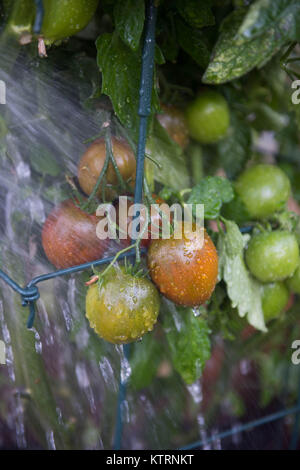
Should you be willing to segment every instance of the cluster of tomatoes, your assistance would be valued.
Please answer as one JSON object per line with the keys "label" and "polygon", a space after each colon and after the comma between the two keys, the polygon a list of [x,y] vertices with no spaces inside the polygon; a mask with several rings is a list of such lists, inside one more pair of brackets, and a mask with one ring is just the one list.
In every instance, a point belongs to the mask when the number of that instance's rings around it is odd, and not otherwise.
{"label": "cluster of tomatoes", "polygon": [[[187,233],[183,226],[181,239],[173,235],[168,239],[152,239],[150,230],[147,239],[142,240],[142,244],[148,247],[147,257],[149,274],[153,283],[143,274],[133,274],[131,269],[114,265],[100,273],[96,283],[89,286],[86,301],[86,313],[91,325],[101,337],[114,343],[126,343],[138,339],[153,328],[159,313],[160,299],[158,291],[176,304],[193,307],[199,306],[210,298],[217,282],[218,270],[218,256],[215,246],[205,230],[201,239],[200,232],[193,230]],[[245,259],[250,272],[261,283],[263,312],[267,321],[279,315],[287,303],[290,291],[300,293],[299,249],[297,239],[293,233],[269,224],[269,228],[255,230],[246,248]],[[102,258],[110,247],[110,241],[97,238],[96,227],[100,219],[93,213],[89,213],[73,200],[68,199],[52,211],[45,223],[42,234],[43,247],[48,258],[56,267],[61,269]],[[78,182],[84,197],[95,197],[99,202],[103,199],[114,200],[118,194],[119,176],[125,183],[129,205],[133,202],[128,192],[132,192],[135,183],[136,161],[130,146],[123,138],[112,137],[110,142],[114,160],[106,163],[107,141],[100,137],[89,146],[79,161],[78,170]],[[229,108],[223,96],[212,90],[204,90],[187,108],[185,113],[172,106],[162,106],[162,113],[157,116],[160,123],[175,142],[185,149],[190,137],[202,144],[216,143],[226,135],[230,121]],[[241,201],[249,221],[269,220],[286,206],[291,191],[289,179],[281,169],[274,165],[261,164],[251,167],[242,173],[234,183],[236,195]],[[155,213],[154,225],[161,225],[161,214]],[[129,237],[121,242],[121,249],[133,242]],[[97,187],[98,178],[105,170],[105,177]],[[163,202],[154,195],[155,202]],[[131,218],[127,214],[128,225]]]}
{"label": "cluster of tomatoes", "polygon": [[[90,285],[86,300],[86,314],[92,326],[100,336],[113,343],[124,343],[136,340],[152,328],[158,317],[160,301],[158,291],[176,304],[194,307],[198,306],[210,298],[216,284],[218,272],[218,256],[215,246],[206,231],[186,230],[183,225],[181,238],[172,236],[168,239],[151,239],[151,231],[147,239],[143,239],[141,244],[148,247],[148,270],[153,283],[144,275],[133,275],[131,271],[125,267],[111,266],[99,275],[100,279],[97,283]],[[63,202],[50,213],[44,225],[42,233],[42,242],[47,258],[58,270],[103,258],[110,246],[108,239],[99,239],[95,230],[100,219],[94,214],[86,212],[78,202],[68,199]],[[163,113],[157,117],[172,139],[185,148],[190,135],[202,142],[215,141],[223,136],[229,124],[229,113],[227,105],[223,97],[215,92],[205,91],[187,110],[186,114],[173,107],[163,107]],[[102,198],[113,200],[117,195],[118,176],[114,165],[110,160],[105,171],[105,179],[97,186],[97,181],[105,166],[106,158],[106,140],[100,137],[89,146],[79,161],[78,170],[78,182],[84,197],[94,196],[100,203]],[[128,189],[133,189],[135,181],[136,162],[135,157],[128,143],[123,139],[111,137],[111,148],[117,169]],[[228,122],[218,129],[209,124],[214,122],[222,108]],[[161,223],[161,214],[154,212],[151,221],[154,227]],[[129,237],[121,242],[122,249],[133,241]],[[155,202],[162,203],[160,199],[154,196]],[[203,133],[203,127],[208,124],[207,131]],[[129,195],[129,206],[131,202]]]}
{"label": "cluster of tomatoes", "polygon": [[249,168],[240,175],[235,184],[237,194],[243,203],[250,218],[259,221],[265,219],[269,220],[271,224],[267,227],[260,226],[258,231],[254,233],[246,249],[245,257],[248,268],[254,277],[262,283],[262,304],[265,320],[268,321],[277,317],[288,303],[290,292],[300,293],[299,248],[297,238],[293,232],[276,226],[276,222],[272,223],[272,218],[275,222],[274,215],[285,208],[291,193],[290,181],[284,172],[276,165],[260,164]]}
{"label": "cluster of tomatoes", "polygon": [[[74,35],[85,28],[92,18],[98,6],[99,0],[70,0],[66,1],[56,0],[43,0],[43,15],[41,27],[38,36],[48,45]],[[39,15],[36,6],[35,0],[18,0],[13,2],[7,1],[4,2],[4,9],[5,13],[8,17],[7,26],[7,32],[11,35],[16,36],[19,42],[24,44],[31,41],[35,22]]]}

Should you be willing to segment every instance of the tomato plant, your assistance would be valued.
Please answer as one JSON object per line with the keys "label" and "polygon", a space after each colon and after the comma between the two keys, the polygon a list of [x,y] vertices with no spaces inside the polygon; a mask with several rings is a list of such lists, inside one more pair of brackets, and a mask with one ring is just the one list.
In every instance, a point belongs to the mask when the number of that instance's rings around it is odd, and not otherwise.
{"label": "tomato plant", "polygon": [[96,227],[99,220],[95,215],[91,215],[83,211],[71,200],[66,200],[60,205],[54,208],[46,220],[43,227],[42,234],[42,242],[45,253],[48,259],[56,268],[61,269],[96,260],[102,257],[105,251],[108,247],[107,241],[97,238],[96,233]]}
{"label": "tomato plant", "polygon": [[101,280],[101,285],[95,284],[89,287],[86,299],[86,314],[91,326],[99,336],[110,342],[118,344],[130,343],[137,340],[152,329],[157,320],[159,312],[160,301],[158,292],[154,285],[145,277],[136,277],[128,273],[122,267],[116,267],[109,270]]}
{"label": "tomato plant", "polygon": [[230,123],[230,114],[227,102],[221,94],[214,90],[203,90],[197,97],[187,108],[186,113],[187,122],[190,134],[193,138],[201,143],[208,144],[214,143],[225,137]]}
{"label": "tomato plant", "polygon": [[[104,139],[98,139],[90,145],[81,158],[78,167],[78,177],[79,183],[82,189],[87,195],[91,194],[97,182],[97,180],[104,166],[106,157],[106,147]],[[116,164],[121,175],[125,183],[128,182],[133,187],[135,180],[135,175],[136,163],[134,154],[127,143],[123,140],[112,137],[112,149]],[[111,197],[116,194],[112,187],[118,185],[119,181],[112,162],[110,162],[106,174],[106,182],[105,193],[107,197]],[[102,186],[100,185],[97,194],[100,199],[102,198]]]}
{"label": "tomato plant", "polygon": [[250,241],[246,253],[246,261],[250,271],[256,278],[263,282],[271,282],[283,280],[293,275],[299,263],[299,250],[296,238],[292,233],[285,231],[274,231],[261,233],[253,236]]}
{"label": "tomato plant", "polygon": [[[195,384],[203,372],[204,402],[214,407],[217,401],[211,397],[229,370],[227,356],[238,358],[244,345],[250,356],[258,337],[260,343],[272,336],[273,328],[284,335],[296,317],[299,304],[297,294],[286,306],[287,289],[300,294],[299,253],[300,232],[299,209],[300,194],[299,131],[299,91],[293,82],[299,77],[300,3],[294,0],[208,1],[154,1],[157,13],[153,69],[142,62],[152,54],[143,54],[149,2],[128,0],[66,0],[62,1],[4,0],[0,4],[0,106],[0,165],[1,263],[10,265],[12,278],[19,258],[26,260],[18,271],[20,278],[24,267],[35,268],[38,239],[34,232],[44,221],[44,206],[55,205],[43,228],[42,241],[46,256],[55,267],[63,268],[111,255],[114,261],[98,284],[89,288],[87,299],[87,315],[98,334],[109,341],[119,343],[133,341],[152,328],[157,317],[160,292],[162,314],[156,332],[134,346],[135,358],[131,364],[138,365],[138,388],[152,384],[155,398],[169,388],[179,390],[172,366],[187,384]],[[148,256],[135,245],[130,253],[131,236],[117,243],[98,240],[96,233],[97,218],[93,212],[100,202],[113,201],[124,195],[132,208],[137,149],[141,149],[146,141],[143,196],[146,206],[157,193],[170,205],[176,204],[182,212],[196,219],[198,207],[203,208],[204,246],[196,236],[155,240],[152,233],[140,244],[148,249]],[[81,335],[80,357],[102,359],[103,352],[112,350],[92,335]],[[85,329],[85,319],[78,314],[72,333],[72,347]],[[115,260],[135,252],[136,256],[130,256],[131,267],[116,269]],[[141,69],[154,79],[152,89],[141,86]],[[160,363],[168,364],[168,377],[155,377]],[[23,370],[23,366],[15,368],[19,385],[30,375]],[[161,227],[161,214],[155,213],[152,220],[156,233]],[[55,428],[57,414],[55,408],[52,423],[43,418],[47,430]],[[76,289],[76,307],[83,312],[81,291]],[[93,141],[82,155],[77,156],[82,143]],[[78,422],[81,435],[90,436],[89,429]],[[8,313],[5,321],[10,326],[18,316]],[[245,393],[242,367],[237,380]],[[37,390],[29,380],[22,389]],[[125,213],[125,226],[132,224],[131,216]],[[144,105],[152,90],[151,103],[144,110]],[[282,310],[292,310],[291,315],[279,315]],[[153,285],[147,278],[147,262]],[[24,286],[31,276],[25,271]],[[72,203],[71,196],[84,204]],[[16,250],[18,240],[24,251]],[[231,405],[235,398],[225,395]],[[212,361],[204,366],[212,351]],[[51,45],[46,54],[44,42]],[[268,392],[276,387],[262,386]],[[258,329],[259,335],[247,336]],[[145,44],[153,47],[153,38]]]}
{"label": "tomato plant", "polygon": [[278,211],[284,208],[289,198],[291,189],[289,180],[282,170],[274,165],[260,164],[250,168],[240,175],[235,185],[236,190],[252,218],[264,218],[270,216],[276,211]]}
{"label": "tomato plant", "polygon": [[162,294],[174,302],[180,305],[191,306],[198,306],[202,304],[210,298],[217,282],[218,266],[218,257],[216,249],[209,235],[205,231],[202,241],[202,236],[197,232],[191,232],[178,239],[173,236],[169,239],[153,240],[150,245],[148,255],[148,264],[152,280],[157,286]]}

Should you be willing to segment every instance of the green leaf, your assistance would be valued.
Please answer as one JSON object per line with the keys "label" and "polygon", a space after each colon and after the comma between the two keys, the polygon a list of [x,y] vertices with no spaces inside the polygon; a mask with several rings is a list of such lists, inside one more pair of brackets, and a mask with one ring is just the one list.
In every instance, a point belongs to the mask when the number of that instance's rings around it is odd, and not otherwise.
{"label": "green leaf", "polygon": [[299,0],[258,0],[249,7],[249,10],[239,30],[239,34],[244,36],[247,40],[255,38],[265,33],[271,28],[276,29],[278,35],[286,38],[286,40],[300,40],[300,5]]}
{"label": "green leaf", "polygon": [[204,68],[208,66],[210,55],[210,47],[205,33],[198,29],[191,27],[177,17],[175,24],[176,26],[176,32],[179,44],[184,51],[191,56],[194,61],[201,67]]}
{"label": "green leaf", "polygon": [[136,51],[139,46],[140,40],[143,30],[145,18],[145,7],[144,0],[119,0],[115,3],[114,12],[115,26],[121,38],[132,50]]}
{"label": "green leaf", "polygon": [[212,4],[211,0],[189,0],[188,2],[185,0],[176,0],[176,6],[179,12],[185,21],[190,25],[197,28],[201,28],[205,26],[210,26],[215,24],[215,19],[211,9]]}
{"label": "green leaf", "polygon": [[30,155],[30,159],[31,165],[35,171],[41,174],[53,176],[54,177],[59,175],[62,171],[60,166],[55,159],[51,152],[46,148],[41,145],[37,145],[32,149],[32,153]]}
{"label": "green leaf", "polygon": [[192,384],[201,376],[205,363],[210,358],[210,338],[209,340],[210,331],[205,319],[200,316],[196,317],[190,308],[177,307],[171,302],[164,300],[165,318],[164,316],[163,324],[170,349],[172,361],[175,368],[179,373],[187,384]]}
{"label": "green leaf", "polygon": [[173,189],[178,190],[185,188],[189,186],[189,178],[187,166],[182,150],[169,136],[163,127],[155,120],[152,132],[147,141],[146,153],[150,155],[157,163],[159,167],[148,161],[147,163],[153,165],[154,175],[155,180]]}
{"label": "green leaf", "polygon": [[285,44],[286,39],[276,32],[276,28],[270,28],[263,34],[257,38],[248,41],[245,37],[238,34],[240,28],[244,20],[246,9],[241,8],[234,11],[226,17],[222,24],[219,37],[213,52],[212,58],[202,79],[204,83],[218,84],[227,82],[237,78],[245,74],[254,68],[263,66]]}
{"label": "green leaf", "polygon": [[251,217],[247,210],[247,209],[244,203],[238,194],[235,192],[234,198],[228,204],[224,204],[222,208],[221,215],[227,219],[234,220],[238,225],[242,225],[251,220]]}
{"label": "green leaf", "polygon": [[225,220],[226,232],[224,236],[224,242],[220,246],[222,250],[221,257],[222,261],[221,276],[227,284],[227,292],[232,304],[232,308],[237,308],[241,318],[246,316],[250,324],[261,331],[266,331],[261,301],[261,292],[260,285],[250,274],[246,267],[243,256],[243,251],[245,244],[249,239],[248,235],[242,236],[237,225],[234,222]]}
{"label": "green leaf", "polygon": [[152,334],[148,334],[143,337],[142,341],[134,343],[130,356],[131,375],[130,376],[130,385],[134,388],[138,390],[142,388],[147,387],[151,384],[156,374],[159,365],[163,358],[163,354],[162,347],[155,338],[153,332]]}
{"label": "green leaf", "polygon": [[251,153],[251,131],[248,123],[240,116],[233,112],[231,114],[231,122],[227,137],[220,142],[217,147],[221,164],[230,178],[234,178],[243,168],[245,164],[250,157]]}
{"label": "green leaf", "polygon": [[232,186],[229,180],[220,177],[214,176],[208,176],[201,181],[195,186],[194,186],[187,202],[190,204],[204,204],[204,215],[206,219],[215,219],[219,217],[221,208],[223,203],[228,203],[233,199],[234,195]]}
{"label": "green leaf", "polygon": [[[96,42],[97,52],[97,62],[99,67],[102,72],[102,92],[110,97],[115,111],[122,124],[132,132],[134,137],[137,137],[139,120],[138,113],[141,61],[140,54],[134,52],[121,41],[117,34],[110,34],[106,33],[99,36]],[[152,112],[159,108],[157,93],[154,91],[152,101]]]}

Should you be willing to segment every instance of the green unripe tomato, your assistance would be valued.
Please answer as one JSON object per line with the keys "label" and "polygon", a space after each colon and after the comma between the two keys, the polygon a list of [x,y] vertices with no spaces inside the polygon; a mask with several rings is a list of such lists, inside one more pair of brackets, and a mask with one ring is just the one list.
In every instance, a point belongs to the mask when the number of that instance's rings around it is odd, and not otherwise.
{"label": "green unripe tomato", "polygon": [[250,215],[254,218],[258,219],[267,217],[271,215],[275,212],[283,208],[288,201],[291,191],[290,181],[284,172],[279,168],[277,166],[265,164],[259,164],[248,169],[240,175],[236,182],[235,187],[236,191],[245,205]]}
{"label": "green unripe tomato", "polygon": [[287,288],[283,282],[277,282],[273,283],[262,285],[262,307],[265,321],[267,322],[273,319],[278,317],[284,308],[287,304],[289,297],[289,292]]}
{"label": "green unripe tomato", "polygon": [[227,102],[221,94],[213,90],[206,90],[201,92],[198,96],[186,109],[186,117],[190,135],[199,142],[205,144],[211,144],[216,142],[223,138],[226,134],[230,123],[230,114]]}
{"label": "green unripe tomato", "polygon": [[41,33],[44,36],[45,42],[54,42],[73,35],[85,28],[95,13],[99,0],[44,0],[44,16]]}
{"label": "green unripe tomato", "polygon": [[271,282],[283,280],[293,275],[299,263],[299,250],[296,238],[293,234],[287,231],[274,231],[261,233],[253,236],[250,241],[246,253],[246,262],[250,271],[256,278],[262,282]]}
{"label": "green unripe tomato", "polygon": [[125,272],[123,268],[116,267],[110,269],[104,277],[102,285],[94,284],[90,286],[86,298],[86,314],[91,326],[99,336],[112,343],[119,344],[129,343],[138,340],[146,333],[152,330],[159,314],[160,302],[159,294],[153,283],[146,278],[135,277]]}
{"label": "green unripe tomato", "polygon": [[287,280],[287,285],[290,291],[297,294],[300,294],[300,266],[298,266],[295,272],[292,277]]}

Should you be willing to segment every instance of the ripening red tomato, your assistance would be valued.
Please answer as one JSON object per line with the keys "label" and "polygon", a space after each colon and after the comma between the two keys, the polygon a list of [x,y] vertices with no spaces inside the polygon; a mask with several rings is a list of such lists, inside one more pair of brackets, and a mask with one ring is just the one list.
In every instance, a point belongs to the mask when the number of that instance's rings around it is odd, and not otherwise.
{"label": "ripening red tomato", "polygon": [[197,306],[203,303],[210,298],[213,292],[217,281],[218,271],[218,257],[216,248],[205,229],[202,237],[198,232],[183,233],[181,239],[175,239],[174,234],[168,239],[153,240],[150,245],[148,253],[148,265],[151,277],[163,295],[177,304],[188,306]]}
{"label": "ripening red tomato", "polygon": [[[101,138],[92,143],[84,153],[79,163],[78,170],[78,178],[80,186],[87,196],[91,194],[96,184],[105,162],[106,156],[106,150],[105,139]],[[120,173],[125,182],[128,182],[133,189],[135,181],[136,163],[135,156],[127,142],[123,139],[118,139],[115,137],[112,138],[112,149],[117,166]],[[118,185],[118,178],[112,163],[110,161],[106,174],[106,184],[105,193],[107,197],[112,197],[116,194],[112,187]],[[102,187],[101,185],[97,192],[97,195],[101,200],[102,196]]]}
{"label": "ripening red tomato", "polygon": [[94,215],[87,214],[74,204],[73,200],[66,200],[60,205],[54,208],[48,217],[43,227],[42,234],[42,244],[48,260],[58,269],[62,269],[88,262],[94,261],[102,257],[109,244],[108,240],[100,240],[96,234],[96,228],[99,218]]}
{"label": "ripening red tomato", "polygon": [[179,109],[172,105],[161,105],[163,113],[157,115],[157,118],[160,123],[165,129],[168,134],[178,145],[184,149],[187,145],[189,141],[189,133],[185,116],[183,112]]}

